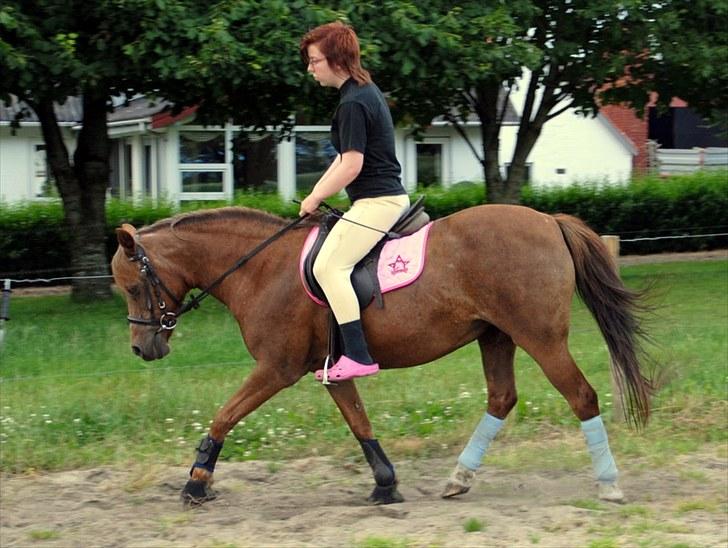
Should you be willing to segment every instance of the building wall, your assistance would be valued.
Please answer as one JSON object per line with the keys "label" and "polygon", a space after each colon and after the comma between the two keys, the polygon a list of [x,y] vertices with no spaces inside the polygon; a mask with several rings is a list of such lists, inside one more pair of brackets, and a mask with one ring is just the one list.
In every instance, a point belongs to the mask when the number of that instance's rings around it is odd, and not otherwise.
{"label": "building wall", "polygon": [[646,116],[640,119],[634,110],[622,105],[605,105],[600,110],[613,124],[617,128],[630,140],[637,150],[637,154],[634,158],[633,164],[633,168],[636,173],[646,173],[649,167],[649,156],[647,148],[648,130],[648,122]]}
{"label": "building wall", "polygon": [[[532,180],[535,184],[543,186],[563,186],[578,182],[621,183],[630,180],[632,169],[632,154],[601,117],[585,118],[568,111],[546,123],[541,135],[528,159],[528,163],[532,164]],[[515,142],[515,132],[512,136]]]}
{"label": "building wall", "polygon": [[[24,127],[13,132],[8,126],[1,126],[0,131],[0,202],[8,203],[36,199],[46,177],[43,172],[45,168],[44,153],[36,148],[45,146],[39,126]],[[75,141],[69,129],[64,128],[63,133],[70,154],[74,150]]]}

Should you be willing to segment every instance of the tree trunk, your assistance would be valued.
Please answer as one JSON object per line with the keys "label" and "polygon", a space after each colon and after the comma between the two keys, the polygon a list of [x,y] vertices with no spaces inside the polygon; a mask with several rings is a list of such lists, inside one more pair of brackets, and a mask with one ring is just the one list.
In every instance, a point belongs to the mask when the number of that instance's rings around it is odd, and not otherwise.
{"label": "tree trunk", "polygon": [[69,250],[71,257],[71,273],[76,279],[72,280],[72,299],[82,301],[111,298],[106,241],[105,199],[109,176],[109,143],[106,119],[106,97],[88,93],[83,96],[83,126],[80,132],[72,166],[56,119],[51,99],[43,100],[33,105],[41,123],[50,167],[58,186],[64,208],[64,221],[68,232]]}
{"label": "tree trunk", "polygon": [[501,82],[490,85],[480,86],[476,91],[476,99],[475,110],[480,120],[481,135],[483,152],[483,159],[486,193],[486,203],[501,203],[504,188],[504,184],[500,169],[499,155],[500,145],[499,137],[502,121],[498,107],[498,99],[501,89]]}
{"label": "tree trunk", "polygon": [[526,162],[542,131],[544,125],[549,119],[557,114],[551,112],[559,100],[553,95],[558,81],[558,73],[552,67],[547,76],[542,83],[543,87],[540,100],[537,99],[537,90],[539,86],[540,76],[544,71],[543,67],[532,71],[528,86],[516,142],[505,185],[505,193],[504,200],[510,203],[519,203],[521,190],[527,184],[526,173]]}
{"label": "tree trunk", "polygon": [[528,182],[526,176],[527,173],[526,164],[528,157],[539,137],[542,129],[542,124],[534,122],[523,125],[523,120],[522,125],[519,131],[516,144],[505,184],[505,197],[506,203],[519,203],[521,190]]}

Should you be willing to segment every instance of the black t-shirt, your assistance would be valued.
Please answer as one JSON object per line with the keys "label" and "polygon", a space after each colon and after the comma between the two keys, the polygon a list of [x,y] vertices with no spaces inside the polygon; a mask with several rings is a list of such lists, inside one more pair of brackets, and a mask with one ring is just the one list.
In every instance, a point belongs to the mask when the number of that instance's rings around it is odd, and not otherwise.
{"label": "black t-shirt", "polygon": [[363,153],[363,165],[361,171],[355,180],[346,187],[347,194],[352,202],[361,198],[407,194],[400,179],[401,168],[395,154],[394,129],[392,118],[384,96],[377,86],[372,83],[359,86],[352,77],[340,87],[340,101],[332,120],[331,132],[333,145],[340,154],[353,150]]}

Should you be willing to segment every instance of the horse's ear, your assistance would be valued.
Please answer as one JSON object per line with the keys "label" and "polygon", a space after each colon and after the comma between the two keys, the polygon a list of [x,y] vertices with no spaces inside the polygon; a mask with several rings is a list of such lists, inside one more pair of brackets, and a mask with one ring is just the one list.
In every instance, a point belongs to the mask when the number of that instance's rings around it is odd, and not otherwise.
{"label": "horse's ear", "polygon": [[127,256],[132,257],[135,255],[136,249],[136,243],[135,238],[136,234],[136,230],[132,225],[124,223],[121,227],[116,229],[117,239],[121,248],[122,248]]}

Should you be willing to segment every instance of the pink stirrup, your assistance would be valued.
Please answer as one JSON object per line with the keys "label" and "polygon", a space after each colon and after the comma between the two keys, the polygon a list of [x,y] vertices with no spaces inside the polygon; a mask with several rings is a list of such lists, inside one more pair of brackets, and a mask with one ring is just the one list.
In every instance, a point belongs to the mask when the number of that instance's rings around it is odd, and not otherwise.
{"label": "pink stirrup", "polygon": [[[328,371],[328,380],[335,381],[343,381],[355,378],[373,375],[379,372],[379,365],[376,363],[368,365],[362,364],[351,359],[345,356],[342,356]],[[324,369],[315,371],[315,378],[319,381],[323,381]]]}

